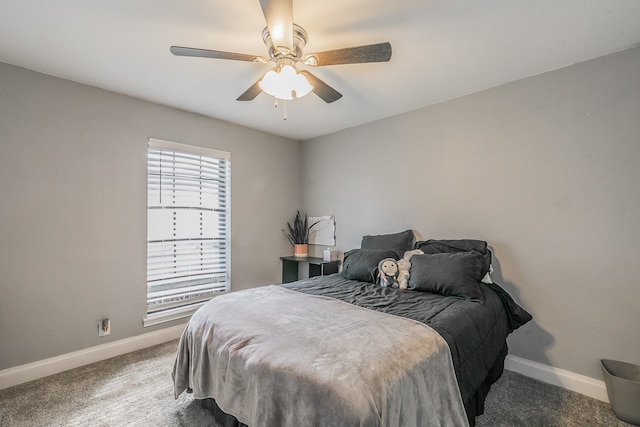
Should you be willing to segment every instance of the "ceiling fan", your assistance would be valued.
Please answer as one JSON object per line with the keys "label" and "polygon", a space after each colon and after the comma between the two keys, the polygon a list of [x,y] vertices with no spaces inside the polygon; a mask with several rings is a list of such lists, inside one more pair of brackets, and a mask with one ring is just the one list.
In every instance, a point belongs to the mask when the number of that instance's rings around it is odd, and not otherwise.
{"label": "ceiling fan", "polygon": [[268,72],[236,99],[240,101],[249,101],[254,99],[263,91],[279,99],[287,100],[301,97],[312,91],[327,103],[333,102],[343,97],[340,93],[307,70],[296,70],[297,62],[312,67],[320,66],[390,61],[392,50],[389,42],[338,49],[304,55],[303,51],[307,41],[307,33],[303,28],[293,23],[293,0],[259,0],[267,25],[262,34],[268,52],[269,58],[239,53],[175,46],[171,46],[170,50],[174,55],[235,60],[261,63],[274,62],[275,68]]}

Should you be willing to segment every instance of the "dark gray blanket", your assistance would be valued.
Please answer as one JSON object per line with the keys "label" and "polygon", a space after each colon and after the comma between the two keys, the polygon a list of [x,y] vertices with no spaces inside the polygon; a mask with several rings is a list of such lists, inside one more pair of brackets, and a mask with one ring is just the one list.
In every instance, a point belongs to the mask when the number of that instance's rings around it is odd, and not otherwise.
{"label": "dark gray blanket", "polygon": [[180,341],[173,373],[176,396],[191,388],[197,399],[214,398],[221,409],[252,427],[317,425],[322,426],[468,426],[456,380],[449,348],[441,336],[423,323],[357,307],[331,298],[305,295],[275,285],[232,293],[214,298],[194,314]]}

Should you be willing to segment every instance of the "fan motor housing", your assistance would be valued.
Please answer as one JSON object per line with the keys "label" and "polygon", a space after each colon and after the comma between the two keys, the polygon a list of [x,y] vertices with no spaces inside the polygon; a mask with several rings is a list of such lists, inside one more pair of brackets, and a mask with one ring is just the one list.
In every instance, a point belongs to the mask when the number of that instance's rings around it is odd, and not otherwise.
{"label": "fan motor housing", "polygon": [[308,38],[307,33],[302,27],[294,23],[293,26],[293,51],[283,52],[274,47],[268,27],[265,27],[262,33],[263,41],[268,49],[268,53],[271,59],[278,59],[281,57],[289,57],[296,61],[302,59],[303,51]]}

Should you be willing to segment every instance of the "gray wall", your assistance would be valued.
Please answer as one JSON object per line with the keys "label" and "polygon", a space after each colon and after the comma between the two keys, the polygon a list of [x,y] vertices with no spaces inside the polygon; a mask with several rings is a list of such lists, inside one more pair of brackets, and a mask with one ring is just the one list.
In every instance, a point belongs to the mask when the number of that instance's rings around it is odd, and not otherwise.
{"label": "gray wall", "polygon": [[[0,63],[0,369],[7,368],[136,335],[171,325],[142,328],[146,299],[146,148],[148,136],[231,151],[232,172],[232,290],[280,282],[280,255],[292,252],[280,230],[301,204],[300,168],[283,168],[280,164],[300,165],[300,143],[196,115],[6,65]],[[107,338],[97,338],[97,321],[106,316],[111,318],[112,333]]]}
{"label": "gray wall", "polygon": [[494,251],[495,277],[536,319],[510,336],[509,343],[512,354],[594,378],[601,378],[599,358],[611,358],[640,363],[640,267],[638,247],[640,240],[640,48],[635,48],[416,111],[312,140],[303,143],[306,206],[310,212],[336,215],[337,247],[343,251],[359,246],[361,235],[414,229],[425,238],[474,238],[488,240]]}

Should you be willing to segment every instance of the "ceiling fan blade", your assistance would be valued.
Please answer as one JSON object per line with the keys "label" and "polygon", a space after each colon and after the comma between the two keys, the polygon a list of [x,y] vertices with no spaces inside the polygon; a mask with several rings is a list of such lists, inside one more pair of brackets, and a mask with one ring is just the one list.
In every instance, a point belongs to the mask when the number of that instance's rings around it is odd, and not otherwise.
{"label": "ceiling fan blade", "polygon": [[260,78],[242,94],[237,98],[237,101],[250,101],[255,99],[262,91],[262,90],[259,85],[259,84],[263,77],[260,77]]}
{"label": "ceiling fan blade", "polygon": [[300,70],[300,73],[304,75],[308,80],[313,87],[312,91],[327,103],[331,103],[339,99],[343,96],[330,86],[308,71],[306,70]]}
{"label": "ceiling fan blade", "polygon": [[305,56],[304,63],[311,66],[318,66],[361,63],[378,62],[386,62],[390,60],[392,53],[392,49],[389,42],[339,49],[309,54]]}
{"label": "ceiling fan blade", "polygon": [[204,49],[175,46],[171,46],[170,50],[173,54],[178,56],[199,57],[207,58],[226,59],[252,62],[261,58],[254,55],[250,55],[238,53]]}
{"label": "ceiling fan blade", "polygon": [[285,54],[293,51],[293,7],[292,0],[260,0],[260,2],[275,51]]}

